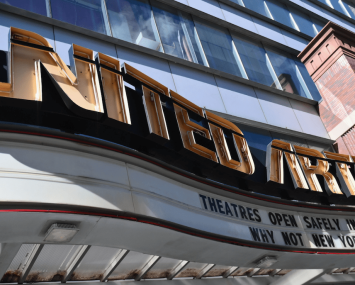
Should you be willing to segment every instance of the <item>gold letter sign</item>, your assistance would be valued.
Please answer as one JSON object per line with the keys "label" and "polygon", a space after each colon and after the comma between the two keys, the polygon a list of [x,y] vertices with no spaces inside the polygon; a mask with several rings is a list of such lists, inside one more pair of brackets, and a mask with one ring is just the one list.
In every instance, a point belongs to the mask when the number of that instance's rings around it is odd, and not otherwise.
{"label": "gold letter sign", "polygon": [[[128,100],[124,83],[125,74],[142,85],[142,90],[135,90],[141,95],[151,139],[164,145],[170,140],[168,128],[164,113],[167,102],[172,103],[181,137],[183,146],[189,153],[203,157],[209,160],[234,170],[245,175],[252,175],[255,170],[254,161],[247,142],[239,128],[229,121],[209,111],[204,110],[175,92],[126,63],[124,63],[122,72],[119,60],[98,52],[95,62],[93,50],[73,44],[71,48],[71,67],[69,68],[53,49],[46,39],[35,33],[12,27],[10,32],[11,44],[9,53],[10,63],[8,67],[9,82],[0,82],[0,96],[33,101],[42,101],[41,63],[49,74],[52,82],[66,105],[71,111],[80,116],[96,120],[102,118],[106,109],[107,122],[112,125],[128,129],[131,125],[131,115]],[[295,145],[279,140],[274,140],[268,145],[266,162],[267,172],[267,180],[284,185],[284,162],[286,162],[295,189],[302,189],[320,192],[326,191],[329,195],[344,193],[347,197],[355,195],[355,180],[350,169],[350,165],[354,166],[354,158],[348,155],[338,154],[325,151],[324,155],[319,151]],[[336,179],[329,171],[330,165],[328,160],[332,160],[332,168],[340,183],[341,189]],[[324,185],[323,189],[319,177],[324,177]]]}

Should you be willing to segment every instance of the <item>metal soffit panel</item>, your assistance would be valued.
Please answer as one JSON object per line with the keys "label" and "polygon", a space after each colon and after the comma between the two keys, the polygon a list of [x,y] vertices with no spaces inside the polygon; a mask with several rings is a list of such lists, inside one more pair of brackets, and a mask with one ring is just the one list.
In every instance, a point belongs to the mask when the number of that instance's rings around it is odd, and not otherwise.
{"label": "metal soffit panel", "polygon": [[[67,281],[90,281],[102,279],[107,270],[113,264],[117,266],[105,280],[156,280],[215,278],[222,278],[255,277],[266,276],[270,277],[277,276],[281,277],[292,271],[288,269],[278,269],[247,267],[233,267],[220,265],[183,261],[175,259],[149,255],[137,252],[132,252],[116,248],[103,247],[99,246],[75,245],[49,244],[42,245],[38,244],[23,244],[13,259],[7,271],[1,280],[1,283],[20,283],[22,277],[24,283],[43,282],[66,282],[65,277],[68,276],[68,270],[73,270],[73,264],[78,260],[78,256],[81,256],[80,263],[76,265],[73,272],[69,277]],[[351,274],[355,272],[355,267],[348,268],[335,268],[327,272],[335,277],[344,274]],[[170,278],[171,274],[177,270],[181,270],[174,277]],[[39,254],[35,256],[34,251],[40,249]],[[155,262],[153,266],[149,266],[153,259]],[[29,272],[26,276],[23,275],[25,270]],[[146,272],[141,271],[148,268]],[[138,279],[137,276],[142,276]],[[115,263],[119,260],[118,264]]]}
{"label": "metal soffit panel", "polygon": [[[43,282],[55,282],[62,281],[68,275],[67,271],[71,269],[73,263],[83,251],[83,246],[79,245],[45,244],[46,245],[30,244],[23,244],[15,256],[5,274],[2,278],[0,283],[12,283],[19,282],[28,263],[34,249],[43,246],[37,257],[33,260],[28,275],[24,277],[24,283]],[[116,268],[107,278],[109,281],[116,280],[131,280],[136,278],[153,258],[158,260],[143,276],[140,280],[157,279],[166,280],[177,278],[218,278],[229,277],[224,274],[230,269],[235,270],[236,267],[184,261],[162,257],[157,257],[137,252],[129,251],[119,263]],[[115,262],[122,251],[122,249],[97,246],[91,246],[74,270],[68,281],[85,281],[100,280],[111,264]],[[251,271],[255,271],[255,268],[241,268],[235,272],[230,276],[247,276]],[[270,275],[275,269],[265,269],[257,271],[255,275]],[[180,271],[172,278],[168,278],[175,269]]]}

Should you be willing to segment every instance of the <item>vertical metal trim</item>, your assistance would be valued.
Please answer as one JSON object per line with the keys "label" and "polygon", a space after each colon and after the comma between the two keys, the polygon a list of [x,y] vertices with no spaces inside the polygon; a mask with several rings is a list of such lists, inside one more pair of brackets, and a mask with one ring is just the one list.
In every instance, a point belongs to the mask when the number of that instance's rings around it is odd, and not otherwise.
{"label": "vertical metal trim", "polygon": [[210,67],[209,63],[206,56],[203,46],[201,42],[200,37],[197,30],[195,21],[196,23],[195,16],[191,14],[190,13],[194,26],[194,32],[196,33],[197,39],[197,43],[200,49],[201,55],[203,59],[204,63],[205,66]]}
{"label": "vertical metal trim", "polygon": [[113,37],[112,28],[109,19],[107,7],[106,2],[106,0],[101,0],[102,8],[101,7],[103,14],[106,30],[106,34],[112,37]]}
{"label": "vertical metal trim", "polygon": [[149,260],[143,267],[140,271],[136,278],[135,277],[135,281],[140,281],[149,270],[158,262],[161,257],[159,256],[152,256]]}
{"label": "vertical metal trim", "polygon": [[[158,35],[162,50],[162,53],[165,53],[165,51],[161,37],[160,33],[155,17],[152,4],[151,3],[149,0],[147,0],[149,6],[151,10],[151,15],[153,19],[155,26],[156,32],[157,30],[157,35]],[[154,34],[154,31],[153,32]]]}
{"label": "vertical metal trim", "polygon": [[233,266],[235,267],[230,267],[222,276],[223,278],[227,278],[231,275],[240,267],[237,266]]}
{"label": "vertical metal trim", "polygon": [[186,261],[182,260],[172,269],[167,278],[169,280],[171,280],[183,270],[189,263],[189,261]]}
{"label": "vertical metal trim", "polygon": [[272,277],[273,277],[281,271],[283,269],[275,269],[268,275]]}
{"label": "vertical metal trim", "polygon": [[111,263],[106,269],[103,274],[100,280],[101,282],[105,282],[112,273],[123,260],[127,255],[130,251],[128,250],[122,249],[116,256]]}
{"label": "vertical metal trim", "polygon": [[215,265],[216,264],[207,264],[198,274],[194,279],[200,279],[208,273]]}
{"label": "vertical metal trim", "polygon": [[67,267],[66,273],[61,282],[64,283],[66,283],[71,277],[73,273],[80,263],[84,257],[91,247],[90,245],[82,245],[80,249],[72,261],[68,268]]}
{"label": "vertical metal trim", "polygon": [[257,273],[262,270],[259,268],[254,268],[252,271],[247,274],[248,277],[252,277]]}
{"label": "vertical metal trim", "polygon": [[46,9],[47,17],[53,18],[52,17],[52,13],[51,4],[50,0],[46,0]]}
{"label": "vertical metal trim", "polygon": [[18,281],[19,284],[23,284],[31,270],[35,262],[38,257],[44,246],[44,244],[36,244],[32,249],[26,261],[20,277]]}

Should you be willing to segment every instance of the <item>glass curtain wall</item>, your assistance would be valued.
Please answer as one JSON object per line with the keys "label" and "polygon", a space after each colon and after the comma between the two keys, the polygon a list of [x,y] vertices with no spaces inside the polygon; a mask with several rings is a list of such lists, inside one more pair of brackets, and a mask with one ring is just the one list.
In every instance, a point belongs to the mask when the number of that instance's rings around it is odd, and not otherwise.
{"label": "glass curtain wall", "polygon": [[[304,33],[313,37],[324,27],[326,23],[322,23],[318,20],[314,19],[308,15],[285,4],[277,0],[229,0],[267,17],[285,25],[292,28],[296,30]],[[331,1],[329,0],[319,0],[322,1]],[[340,0],[331,0],[334,1],[342,1]]]}
{"label": "glass curtain wall", "polygon": [[233,35],[233,39],[238,52],[247,75],[250,80],[278,89],[307,98],[317,100],[321,99],[319,92],[305,67],[295,56],[270,48],[264,48],[262,44],[253,40],[235,35]]}
{"label": "glass curtain wall", "polygon": [[355,19],[355,4],[349,1],[350,2],[346,1],[343,1],[343,4],[345,8],[349,14],[351,18]]}
{"label": "glass curtain wall", "polygon": [[265,16],[271,18],[273,18],[266,3],[266,1],[262,0],[241,0],[244,2],[244,6],[249,9]]}
{"label": "glass curtain wall", "polygon": [[105,6],[102,0],[51,0],[51,5],[52,17],[58,20],[65,22],[91,30],[97,32],[107,34],[107,25],[104,17],[106,14],[105,10]]}
{"label": "glass curtain wall", "polygon": [[196,26],[199,37],[208,62],[210,67],[215,69],[229,73],[241,77],[245,77],[245,73],[241,63],[240,59],[228,30],[210,25],[205,22],[199,21],[195,21]]}
{"label": "glass curtain wall", "polygon": [[347,0],[317,0],[320,2],[341,13],[353,19],[355,19],[355,3],[351,1]]}
{"label": "glass curtain wall", "polygon": [[[146,0],[97,0],[51,0],[53,18],[86,28],[97,32],[104,33],[110,29],[108,23],[110,22],[113,37],[178,57],[185,60],[203,65],[281,90],[304,97],[318,100],[322,99],[317,88],[308,73],[305,67],[296,57],[269,47],[264,47],[262,43],[239,35],[231,35],[228,29],[216,26],[199,19],[195,19],[190,15],[167,6],[153,0],[151,3]],[[314,34],[317,29],[310,19],[306,20],[307,15],[301,15],[281,5],[275,0],[268,0],[259,2],[260,6],[267,2],[274,14],[279,13],[278,19],[291,26],[293,19],[290,14],[294,15],[294,21],[298,21],[297,26],[301,29],[313,30]],[[27,4],[21,7],[28,9],[32,7],[32,1],[18,1]],[[46,9],[45,0],[43,0],[41,8]]]}
{"label": "glass curtain wall", "polygon": [[190,15],[164,5],[154,1],[151,1],[155,18],[165,53],[190,61],[207,66],[208,65],[203,52],[194,23]]}
{"label": "glass curtain wall", "polygon": [[279,85],[275,82],[272,86],[278,88],[281,86],[281,89],[289,93],[296,94],[307,98],[312,99],[312,96],[300,71],[295,61],[291,55],[269,48],[267,48],[266,51],[278,79]]}
{"label": "glass curtain wall", "polygon": [[13,6],[29,11],[46,16],[47,16],[46,0],[0,0],[0,3],[4,3]]}
{"label": "glass curtain wall", "polygon": [[147,0],[106,0],[107,9],[112,31],[113,36],[120,39],[155,50],[163,52],[163,48],[160,39],[151,7]]}
{"label": "glass curtain wall", "polygon": [[268,0],[267,3],[269,10],[272,15],[274,20],[292,28],[299,31],[299,29],[293,18],[292,14],[291,14],[286,5],[276,0]]}
{"label": "glass curtain wall", "polygon": [[269,86],[273,85],[274,82],[278,80],[271,66],[266,54],[265,50],[261,44],[251,40],[234,35],[233,34],[233,39],[236,47],[238,51],[242,62],[247,75],[250,80]]}
{"label": "glass curtain wall", "polygon": [[312,20],[308,15],[300,11],[293,8],[294,7],[289,7],[289,9],[300,31],[312,37],[316,36],[318,33],[319,32]]}

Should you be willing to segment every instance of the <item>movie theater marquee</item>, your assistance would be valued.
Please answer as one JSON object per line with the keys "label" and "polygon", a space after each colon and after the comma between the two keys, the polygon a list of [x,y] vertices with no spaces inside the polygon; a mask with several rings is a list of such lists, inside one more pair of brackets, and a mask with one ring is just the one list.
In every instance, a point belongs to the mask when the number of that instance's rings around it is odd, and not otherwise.
{"label": "movie theater marquee", "polygon": [[355,247],[355,217],[350,217],[329,215],[323,216],[319,215],[305,214],[298,212],[281,212],[277,210],[269,208],[263,208],[237,203],[199,194],[201,209],[223,216],[231,221],[238,221],[236,227],[232,229],[236,237],[247,240],[274,245],[288,246],[308,248],[346,249],[353,250]]}
{"label": "movie theater marquee", "polygon": [[[165,86],[127,64],[122,65],[118,60],[100,53],[95,58],[92,50],[72,44],[70,69],[41,35],[11,27],[11,48],[9,54],[8,82],[0,82],[0,120],[62,130],[75,134],[82,134],[123,145],[197,175],[238,189],[256,192],[261,188],[275,196],[287,194],[290,200],[295,198],[300,201],[338,199],[343,205],[355,196],[354,158],[348,155],[325,152],[298,146],[279,140],[272,141],[267,148],[266,166],[256,162],[243,134],[237,126],[227,120],[199,107]],[[202,212],[214,216],[230,224],[230,237],[270,245],[306,248],[341,249],[355,249],[355,217],[331,215],[323,216],[298,212],[282,212],[278,210],[239,203],[230,199],[222,199],[205,194],[196,194]],[[22,116],[16,116],[14,110],[20,112]]]}

